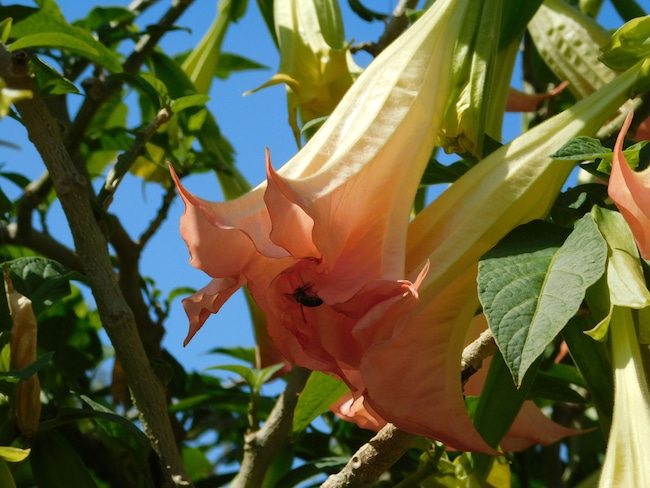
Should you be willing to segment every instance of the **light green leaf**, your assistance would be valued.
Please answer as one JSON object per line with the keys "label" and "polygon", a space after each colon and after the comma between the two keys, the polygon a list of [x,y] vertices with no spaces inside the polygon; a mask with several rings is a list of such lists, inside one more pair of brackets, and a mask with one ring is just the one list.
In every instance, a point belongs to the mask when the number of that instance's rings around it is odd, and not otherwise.
{"label": "light green leaf", "polygon": [[210,100],[210,96],[199,94],[194,95],[190,95],[177,98],[173,100],[170,106],[173,113],[177,113],[188,108],[197,107],[202,107]]}
{"label": "light green leaf", "polygon": [[620,213],[612,211],[597,206],[592,209],[593,218],[605,240],[609,250],[609,258],[607,268],[607,284],[609,288],[610,300],[612,305],[637,309],[641,309],[650,305],[650,293],[647,288],[639,255],[633,235],[629,227]]}
{"label": "light green leaf", "polygon": [[99,49],[95,46],[86,42],[78,37],[67,33],[53,32],[44,32],[23,37],[11,44],[8,48],[12,52],[23,49],[34,47],[49,47],[63,49],[67,49],[78,55],[103,66],[111,72],[122,72],[122,66],[114,55],[108,55],[109,51],[105,49]]}
{"label": "light green leaf", "polygon": [[0,22],[0,41],[2,44],[6,44],[10,34],[12,23],[13,18],[6,18]]}
{"label": "light green leaf", "polygon": [[252,60],[236,54],[222,52],[219,57],[218,60],[214,75],[221,79],[225,80],[233,73],[252,70],[268,70],[269,67]]}
{"label": "light green leaf", "polygon": [[[544,237],[531,241],[530,236],[538,235],[527,225],[510,235],[479,263],[479,296],[491,330],[516,383],[520,384],[527,370],[578,310],[585,296],[586,290],[604,273],[607,254],[607,247],[592,218],[589,214],[577,223],[574,230],[561,247]],[[546,227],[540,223],[536,226]]]}
{"label": "light green leaf", "polygon": [[294,414],[292,432],[297,433],[303,431],[309,424],[319,416],[328,410],[331,405],[350,390],[342,381],[338,380],[332,376],[321,372],[313,371],[310,376],[305,387],[301,393]]}
{"label": "light green leaf", "polygon": [[40,10],[13,25],[11,32],[11,36],[18,39],[8,47],[10,51],[14,51],[30,47],[46,47],[66,49],[104,67],[109,71],[115,73],[123,71],[122,65],[117,54],[109,49],[93,37],[91,33],[81,28],[70,25],[63,18],[54,2],[49,2],[48,7]]}
{"label": "light green leaf", "polygon": [[598,158],[612,158],[612,150],[603,146],[598,139],[586,136],[580,136],[570,140],[554,153],[550,156],[552,159],[564,161],[581,161],[590,160]]}
{"label": "light green leaf", "polygon": [[616,31],[612,36],[609,42],[603,49],[603,55],[599,58],[604,64],[617,71],[624,71],[638,62],[650,56],[650,16],[646,16],[632,19]]}
{"label": "light green leaf", "polygon": [[8,446],[0,446],[0,458],[6,461],[11,462],[18,462],[22,461],[28,457],[31,449],[22,449],[14,447]]}
{"label": "light green leaf", "polygon": [[246,366],[240,365],[220,365],[211,367],[205,369],[208,370],[221,370],[228,371],[238,374],[251,388],[255,383],[255,377],[254,368]]}
{"label": "light green leaf", "polygon": [[45,97],[55,95],[60,95],[69,93],[78,94],[80,93],[76,86],[70,81],[61,75],[61,74],[38,57],[34,56],[31,61],[31,70],[35,77],[38,86],[38,90],[41,97]]}

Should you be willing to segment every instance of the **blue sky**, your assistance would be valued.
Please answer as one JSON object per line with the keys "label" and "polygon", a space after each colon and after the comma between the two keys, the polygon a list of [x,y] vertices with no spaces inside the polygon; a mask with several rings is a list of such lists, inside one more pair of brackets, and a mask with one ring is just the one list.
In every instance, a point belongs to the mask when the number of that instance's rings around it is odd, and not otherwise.
{"label": "blue sky", "polygon": [[[224,51],[237,53],[270,67],[268,71],[254,71],[235,74],[227,81],[215,80],[210,94],[212,98],[208,105],[216,116],[218,124],[237,152],[236,159],[239,168],[254,186],[264,179],[264,147],[269,146],[275,168],[279,167],[295,153],[297,149],[288,123],[284,88],[279,86],[268,88],[244,98],[241,94],[264,83],[277,69],[279,57],[254,2],[250,1],[246,17],[230,28],[224,44]],[[214,347],[249,346],[253,344],[247,309],[240,293],[226,303],[219,315],[211,317],[203,328],[185,349],[181,346],[187,331],[187,320],[179,300],[174,301],[163,345],[188,369],[198,369],[230,362],[226,359],[204,354]],[[209,277],[189,266],[187,248],[179,236],[178,223],[183,210],[181,201],[177,200],[160,232],[145,250],[142,271],[145,276],[153,278],[164,294],[177,287],[184,286],[199,288],[207,284]],[[160,199],[160,189],[154,184],[143,185],[141,180],[128,176],[117,193],[111,211],[122,217],[125,227],[135,236],[139,235],[153,217]],[[181,53],[195,46],[216,15],[217,0],[196,0],[177,24],[192,29],[174,31],[165,36],[162,46],[169,54]],[[0,163],[5,171],[25,172],[32,177],[38,176],[44,169],[40,159],[25,136],[24,129],[13,120],[0,120],[0,140],[10,140],[22,148],[18,151],[0,147]],[[357,41],[376,40],[384,29],[380,22],[368,24],[349,12],[346,0],[340,0],[345,22],[347,38]],[[209,173],[183,180],[188,189],[207,200],[222,200],[221,194],[215,177]],[[59,4],[69,22],[84,17],[94,5],[128,5],[131,1],[115,0],[110,2],[61,0]],[[53,209],[52,232],[67,243],[72,242],[63,225],[53,225],[63,218],[59,209]],[[159,18],[170,3],[165,1],[158,4],[137,24],[143,27]],[[521,116],[515,114],[507,116],[504,137],[507,141],[517,134]],[[380,11],[390,11],[395,2],[390,0],[366,0],[367,6]],[[6,181],[0,181],[4,191],[14,197],[18,194]],[[363,53],[355,59],[364,67],[371,59]],[[34,6],[34,2],[17,1],[8,3]],[[133,125],[139,124],[137,108],[133,114]],[[617,17],[610,17],[610,22],[618,22]]]}

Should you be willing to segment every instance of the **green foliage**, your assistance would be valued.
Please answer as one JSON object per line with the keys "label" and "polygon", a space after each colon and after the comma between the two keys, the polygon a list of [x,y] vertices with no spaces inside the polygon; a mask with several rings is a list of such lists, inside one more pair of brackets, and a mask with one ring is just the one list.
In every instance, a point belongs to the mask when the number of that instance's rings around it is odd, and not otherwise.
{"label": "green foliage", "polygon": [[483,258],[479,266],[479,294],[488,322],[517,386],[521,383],[528,369],[577,311],[585,297],[586,290],[604,273],[607,248],[592,218],[588,215],[576,224],[575,229],[563,244],[559,244],[560,233],[552,227],[542,224],[530,224],[513,232]]}
{"label": "green foliage", "polygon": [[[122,65],[117,54],[99,42],[87,30],[67,24],[57,7],[47,10],[41,9],[14,24],[11,29],[11,37],[17,39],[8,47],[13,51],[34,47],[59,48],[64,49],[105,67],[111,72],[117,73],[122,71]],[[53,15],[53,10],[57,11]]]}
{"label": "green foliage", "polygon": [[311,375],[301,394],[294,414],[293,425],[293,433],[295,434],[303,431],[318,417],[328,410],[329,406],[338,400],[349,391],[348,387],[342,381],[338,380],[331,376],[320,372],[314,371]]}

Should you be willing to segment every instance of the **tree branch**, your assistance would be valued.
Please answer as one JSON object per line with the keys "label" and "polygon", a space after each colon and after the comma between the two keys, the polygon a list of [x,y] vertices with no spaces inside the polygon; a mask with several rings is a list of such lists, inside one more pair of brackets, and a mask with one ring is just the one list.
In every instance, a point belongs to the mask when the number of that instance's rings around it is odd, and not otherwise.
{"label": "tree branch", "polygon": [[9,53],[4,46],[0,46],[0,74],[11,88],[33,90],[33,99],[18,101],[15,105],[22,118],[30,139],[43,159],[51,177],[54,187],[71,229],[74,242],[88,282],[95,298],[102,322],[123,365],[135,404],[139,411],[143,427],[160,459],[167,478],[164,486],[191,486],[175,444],[167,409],[165,391],[150,365],[139,337],[133,314],[122,296],[107,250],[107,241],[97,224],[89,196],[90,182],[78,172],[64,143],[58,123],[50,114],[37,92],[35,84],[28,74],[28,58],[24,52]]}
{"label": "tree branch", "polygon": [[366,444],[361,447],[352,457],[348,463],[339,473],[332,475],[322,484],[320,488],[360,488],[369,486],[374,482],[399,459],[407,450],[416,436],[399,429],[392,424],[387,424]]}
{"label": "tree branch", "polygon": [[461,361],[461,381],[464,386],[470,377],[481,369],[483,361],[495,354],[497,347],[492,331],[488,328],[474,341],[463,349]]}
{"label": "tree branch", "polygon": [[161,205],[157,212],[156,217],[152,220],[147,228],[138,240],[137,243],[140,249],[143,249],[154,234],[155,234],[167,217],[170,207],[176,196],[176,191],[175,186],[171,185],[167,190],[165,194]]}
{"label": "tree branch", "polygon": [[0,233],[2,236],[2,242],[6,244],[10,244],[27,247],[40,254],[56,261],[73,270],[83,273],[83,269],[80,260],[76,253],[49,235],[32,229],[27,233],[22,232],[19,228],[18,224],[12,223],[8,225],[0,225]]}

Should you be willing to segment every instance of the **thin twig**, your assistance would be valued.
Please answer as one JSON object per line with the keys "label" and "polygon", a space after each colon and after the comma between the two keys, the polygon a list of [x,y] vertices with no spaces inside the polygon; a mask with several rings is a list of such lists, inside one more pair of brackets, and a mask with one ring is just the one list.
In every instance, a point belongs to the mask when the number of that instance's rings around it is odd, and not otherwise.
{"label": "thin twig", "polygon": [[118,187],[124,176],[129,170],[138,157],[144,154],[146,144],[162,125],[168,121],[171,115],[170,109],[166,107],[159,111],[154,119],[149,123],[145,129],[139,132],[134,142],[129,149],[119,156],[114,166],[109,172],[97,198],[98,205],[105,210],[108,208]]}
{"label": "thin twig", "polygon": [[375,57],[381,52],[393,41],[408,27],[409,20],[406,14],[406,9],[416,9],[419,0],[400,0],[393,12],[390,19],[386,24],[386,28],[380,39],[376,42],[364,42],[351,47],[352,53],[362,50],[368,52]]}
{"label": "thin twig", "polygon": [[133,313],[125,301],[119,287],[107,249],[107,241],[95,218],[88,191],[90,183],[77,170],[65,146],[59,126],[37,93],[34,81],[28,74],[28,58],[23,52],[10,53],[0,44],[0,75],[11,88],[32,90],[34,94],[32,99],[19,101],[15,105],[27,129],[29,137],[41,156],[49,172],[56,192],[70,226],[76,250],[82,263],[86,278],[95,298],[99,314],[106,331],[124,368],[135,404],[139,411],[143,428],[158,455],[167,478],[164,486],[191,486],[175,443],[168,412],[164,387],[153,371],[140,340]]}
{"label": "thin twig", "polygon": [[9,244],[28,247],[30,249],[62,264],[72,270],[83,272],[82,266],[78,256],[73,250],[62,244],[51,236],[47,234],[31,229],[29,233],[25,234],[19,231],[18,224],[14,223],[6,225],[0,225],[0,232],[4,244]]}
{"label": "thin twig", "polygon": [[147,228],[140,237],[137,242],[138,248],[143,249],[154,234],[155,234],[167,217],[170,207],[176,196],[176,190],[174,185],[170,185],[163,197],[162,203],[154,219],[152,220]]}

